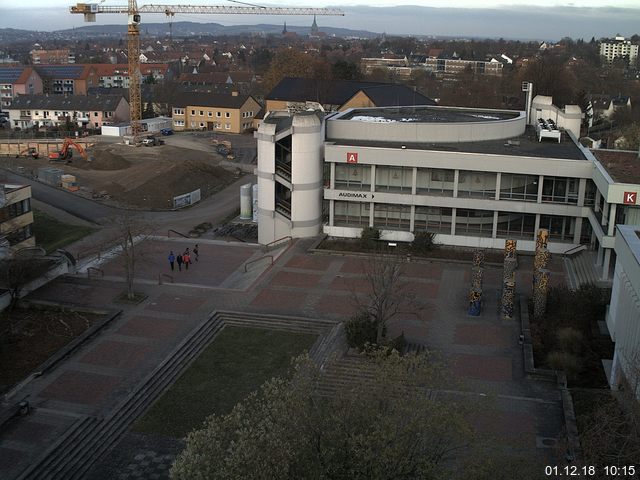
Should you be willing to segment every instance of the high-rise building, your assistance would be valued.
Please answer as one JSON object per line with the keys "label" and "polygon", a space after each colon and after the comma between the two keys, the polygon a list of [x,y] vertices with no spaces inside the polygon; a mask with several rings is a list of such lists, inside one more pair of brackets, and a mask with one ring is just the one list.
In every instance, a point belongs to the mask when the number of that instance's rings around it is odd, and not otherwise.
{"label": "high-rise building", "polygon": [[631,65],[637,61],[639,46],[636,44],[632,44],[630,40],[626,40],[625,37],[617,35],[613,40],[608,40],[600,42],[600,55],[605,57],[610,63],[616,58],[626,58]]}

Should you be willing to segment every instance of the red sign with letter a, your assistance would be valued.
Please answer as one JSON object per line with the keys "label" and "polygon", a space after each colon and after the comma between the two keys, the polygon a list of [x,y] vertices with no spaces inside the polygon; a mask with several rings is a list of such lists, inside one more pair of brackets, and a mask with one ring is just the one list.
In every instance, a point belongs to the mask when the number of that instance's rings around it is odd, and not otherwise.
{"label": "red sign with letter a", "polygon": [[347,152],[347,163],[351,163],[353,164],[358,163],[358,153],[352,152]]}
{"label": "red sign with letter a", "polygon": [[624,196],[623,203],[626,204],[636,205],[637,196],[637,192],[624,192]]}

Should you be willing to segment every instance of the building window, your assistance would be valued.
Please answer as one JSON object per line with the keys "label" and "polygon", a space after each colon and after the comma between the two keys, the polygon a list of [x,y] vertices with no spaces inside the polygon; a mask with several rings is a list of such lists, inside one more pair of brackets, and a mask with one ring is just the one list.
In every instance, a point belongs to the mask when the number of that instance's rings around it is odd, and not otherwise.
{"label": "building window", "polygon": [[225,112],[225,118],[230,118],[230,112]]}
{"label": "building window", "polygon": [[229,123],[225,123],[225,129],[229,130],[230,128],[231,130],[231,124]]}
{"label": "building window", "polygon": [[537,202],[538,185],[539,177],[530,175],[503,174],[501,175],[500,198],[502,200],[506,199],[517,200],[521,200],[533,202]]}
{"label": "building window", "polygon": [[550,215],[541,215],[539,228],[549,230],[549,238],[554,240],[568,242],[572,242],[574,235],[574,228],[575,220],[573,217]]}
{"label": "building window", "polygon": [[208,117],[212,117],[213,115],[214,114],[210,111],[208,111],[207,114]]}
{"label": "building window", "polygon": [[174,125],[177,126],[184,126],[185,123],[184,120],[174,120]]}
{"label": "building window", "polygon": [[98,117],[98,112],[94,112],[94,117]]}
{"label": "building window", "polygon": [[221,112],[219,111],[216,112],[216,117],[221,117]]}
{"label": "building window", "polygon": [[595,206],[595,200],[597,188],[592,179],[588,179],[586,183],[585,193],[584,206]]}
{"label": "building window", "polygon": [[200,122],[199,125],[200,128],[204,128],[205,126],[206,125],[202,122]]}
{"label": "building window", "polygon": [[370,203],[335,201],[334,204],[334,226],[341,226],[364,227],[369,226],[370,207]]}
{"label": "building window", "polygon": [[448,196],[453,196],[454,171],[450,170],[418,168],[417,173],[417,194],[426,194]]}
{"label": "building window", "polygon": [[458,186],[458,197],[485,198],[495,198],[496,173],[472,171],[463,171],[459,171]]}
{"label": "building window", "polygon": [[410,219],[411,209],[409,205],[389,204],[380,203],[374,205],[374,227],[378,228],[409,231],[410,227]]}
{"label": "building window", "polygon": [[492,237],[494,211],[463,209],[456,209],[456,215],[455,234],[482,237]]}
{"label": "building window", "polygon": [[369,190],[371,185],[371,167],[368,165],[341,164],[335,164],[335,189]]}
{"label": "building window", "polygon": [[545,177],[543,182],[542,201],[550,203],[562,203],[577,204],[578,198],[578,179],[561,177]]}
{"label": "building window", "polygon": [[525,239],[530,240],[534,238],[535,230],[535,214],[526,214],[511,212],[498,212],[497,234],[497,238],[508,238]]}
{"label": "building window", "polygon": [[196,111],[192,109],[191,111],[191,115],[194,116],[196,115]]}
{"label": "building window", "polygon": [[173,113],[176,115],[184,115],[184,109],[179,109],[177,108],[173,110]]}
{"label": "building window", "polygon": [[411,193],[412,187],[413,167],[381,166],[376,167],[376,191],[402,192]]}
{"label": "building window", "polygon": [[415,210],[414,231],[424,231],[448,234],[451,232],[452,210],[451,208],[441,207],[436,207],[416,206]]}

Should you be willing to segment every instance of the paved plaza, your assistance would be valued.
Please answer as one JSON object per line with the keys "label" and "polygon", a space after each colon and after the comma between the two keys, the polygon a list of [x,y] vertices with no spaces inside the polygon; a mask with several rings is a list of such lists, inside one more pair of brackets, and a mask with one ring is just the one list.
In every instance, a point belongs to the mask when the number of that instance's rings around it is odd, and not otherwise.
{"label": "paved plaza", "polygon": [[[200,259],[187,270],[171,272],[167,258],[170,250],[176,253],[195,246],[195,240],[155,237],[140,244],[135,289],[148,297],[137,305],[113,304],[114,300],[124,289],[124,274],[118,257],[101,266],[104,277],[88,279],[86,273],[60,278],[30,295],[34,299],[81,305],[122,309],[122,314],[56,368],[26,385],[20,395],[28,395],[34,412],[5,424],[0,434],[0,478],[13,479],[38,458],[52,442],[85,416],[105,418],[171,351],[216,310],[287,315],[345,321],[356,310],[356,299],[363,299],[369,288],[363,274],[363,259],[359,256],[314,254],[307,251],[313,241],[300,239],[272,254],[274,265],[258,245],[199,240]],[[414,297],[414,310],[397,315],[389,324],[389,336],[403,333],[408,341],[438,352],[459,382],[450,395],[477,398],[484,408],[470,419],[475,430],[508,450],[547,456],[552,454],[550,439],[560,436],[563,422],[560,394],[553,385],[525,379],[517,322],[501,320],[497,310],[503,271],[497,266],[486,265],[484,280],[484,302],[481,317],[467,316],[467,293],[470,281],[471,263],[416,261],[402,265],[402,287]],[[127,433],[111,452],[97,462],[86,478],[167,478],[167,468],[182,445],[179,439],[149,438],[137,433]],[[531,293],[532,257],[521,257],[516,279],[519,293]],[[565,283],[561,262],[554,259],[551,265],[553,285]],[[164,274],[162,286],[157,282]]]}

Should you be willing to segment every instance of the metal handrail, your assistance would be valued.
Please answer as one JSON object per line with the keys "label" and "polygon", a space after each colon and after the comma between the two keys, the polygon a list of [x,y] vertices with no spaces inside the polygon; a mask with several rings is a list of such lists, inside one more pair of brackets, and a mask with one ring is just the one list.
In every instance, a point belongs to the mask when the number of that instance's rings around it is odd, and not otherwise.
{"label": "metal handrail", "polygon": [[170,281],[170,283],[174,283],[174,277],[168,274],[164,273],[160,273],[158,277],[158,284],[161,285],[164,283],[162,281],[163,277],[167,277]]}
{"label": "metal handrail", "polygon": [[167,237],[170,237],[170,233],[172,232],[185,238],[190,238],[189,236],[177,231],[173,229],[169,229],[168,232]]}
{"label": "metal handrail", "polygon": [[247,266],[253,263],[255,263],[266,258],[270,258],[271,260],[271,265],[275,264],[274,263],[274,259],[273,255],[266,255],[257,259],[247,262],[244,266],[244,272],[247,273]]}
{"label": "metal handrail", "polygon": [[586,249],[587,248],[586,245],[582,244],[579,245],[574,247],[562,253],[563,256],[566,256],[576,252],[582,249]]}
{"label": "metal handrail", "polygon": [[104,277],[104,272],[102,269],[95,267],[88,267],[87,270],[87,275],[90,280],[91,276],[91,271],[94,271],[100,274],[101,277]]}
{"label": "metal handrail", "polygon": [[284,240],[287,240],[292,241],[292,237],[291,235],[287,235],[287,236],[282,237],[266,244],[263,246],[263,250],[266,251],[268,251],[270,247]]}

